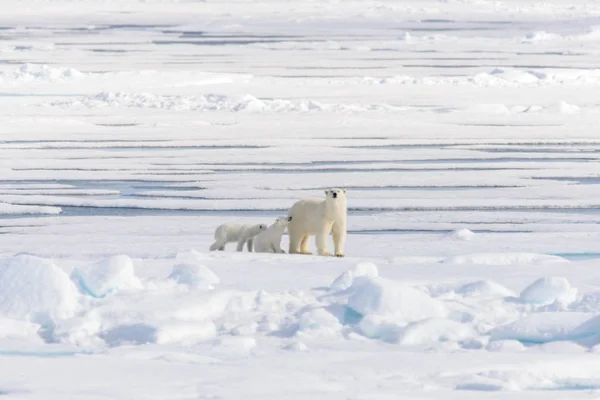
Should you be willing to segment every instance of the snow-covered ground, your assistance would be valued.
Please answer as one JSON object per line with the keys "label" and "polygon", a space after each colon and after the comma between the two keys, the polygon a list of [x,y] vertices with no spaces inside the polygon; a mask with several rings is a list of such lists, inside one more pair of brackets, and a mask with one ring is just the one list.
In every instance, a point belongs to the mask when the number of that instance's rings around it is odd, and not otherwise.
{"label": "snow-covered ground", "polygon": [[[0,2],[0,358],[0,398],[13,399],[480,399],[583,399],[600,396],[600,275],[595,272],[600,261],[600,102],[600,4],[596,1],[449,0],[441,1],[259,1],[9,0]],[[323,195],[330,186],[348,189],[348,232],[345,258],[237,252],[231,243],[224,252],[208,252],[216,226],[226,221],[269,224],[298,198]]]}

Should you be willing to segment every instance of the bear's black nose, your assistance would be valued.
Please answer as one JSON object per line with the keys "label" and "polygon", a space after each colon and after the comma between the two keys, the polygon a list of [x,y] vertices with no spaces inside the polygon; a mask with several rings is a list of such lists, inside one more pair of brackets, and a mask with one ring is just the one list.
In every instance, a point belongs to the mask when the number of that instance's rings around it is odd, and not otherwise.
{"label": "bear's black nose", "polygon": [[333,198],[337,198],[337,193],[335,192],[333,192],[332,196]]}

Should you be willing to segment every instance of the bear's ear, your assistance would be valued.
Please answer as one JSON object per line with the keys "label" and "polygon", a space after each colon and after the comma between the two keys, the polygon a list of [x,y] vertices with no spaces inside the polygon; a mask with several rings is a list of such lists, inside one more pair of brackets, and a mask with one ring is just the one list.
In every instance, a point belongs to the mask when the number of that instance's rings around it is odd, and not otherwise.
{"label": "bear's ear", "polygon": [[342,189],[343,193],[346,194],[346,189]]}
{"label": "bear's ear", "polygon": [[329,190],[325,190],[324,193],[327,195],[329,195],[330,191]]}

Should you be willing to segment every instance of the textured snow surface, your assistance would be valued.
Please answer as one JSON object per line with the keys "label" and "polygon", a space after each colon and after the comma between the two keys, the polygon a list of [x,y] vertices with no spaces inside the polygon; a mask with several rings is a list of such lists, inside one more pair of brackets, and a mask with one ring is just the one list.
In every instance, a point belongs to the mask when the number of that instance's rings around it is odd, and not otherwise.
{"label": "textured snow surface", "polygon": [[[600,4],[596,1],[390,1],[386,0],[260,1],[6,0],[0,16],[0,399],[331,399],[587,399],[597,397],[600,386],[600,278],[596,272],[600,258],[600,189],[599,86]],[[348,190],[348,231],[343,258],[317,256],[314,236],[309,239],[310,255],[270,254],[209,250],[215,227],[227,221],[268,225],[300,198],[321,196],[332,186]],[[287,251],[290,237],[284,233],[280,246]]]}
{"label": "textured snow surface", "polygon": [[0,315],[9,318],[43,322],[47,320],[62,319],[73,316],[78,308],[79,295],[75,286],[66,273],[50,260],[28,255],[18,255],[0,261]]}

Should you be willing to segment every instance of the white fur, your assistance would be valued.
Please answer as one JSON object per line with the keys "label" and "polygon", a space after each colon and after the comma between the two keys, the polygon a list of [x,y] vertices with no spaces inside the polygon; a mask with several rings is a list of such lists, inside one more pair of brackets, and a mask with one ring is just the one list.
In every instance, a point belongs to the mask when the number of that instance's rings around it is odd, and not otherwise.
{"label": "white fur", "polygon": [[312,198],[302,199],[293,204],[288,213],[292,218],[288,225],[288,231],[290,238],[289,253],[312,254],[308,248],[308,241],[310,236],[316,236],[316,243],[318,254],[328,256],[332,255],[328,250],[328,235],[332,233],[336,256],[343,257],[347,228],[347,215],[346,190],[334,188],[325,191],[326,199]]}
{"label": "white fur", "polygon": [[264,231],[260,232],[254,239],[254,250],[258,253],[286,253],[281,248],[281,238],[289,222],[293,218],[286,216],[281,216],[276,218],[275,222]]}
{"label": "white fur", "polygon": [[249,252],[252,252],[253,240],[256,235],[267,228],[265,224],[248,224],[226,223],[218,226],[215,231],[214,235],[215,241],[210,247],[210,251],[218,250],[224,252],[226,243],[237,243],[237,251],[242,251],[246,242]]}

